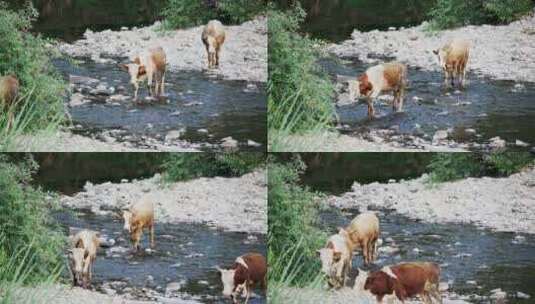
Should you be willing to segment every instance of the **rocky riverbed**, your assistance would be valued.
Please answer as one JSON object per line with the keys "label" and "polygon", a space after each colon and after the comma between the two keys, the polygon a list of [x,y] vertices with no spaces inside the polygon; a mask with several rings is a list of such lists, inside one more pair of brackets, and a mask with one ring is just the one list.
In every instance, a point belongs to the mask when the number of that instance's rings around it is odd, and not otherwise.
{"label": "rocky riverbed", "polygon": [[267,191],[266,170],[259,170],[239,177],[229,178],[220,177],[202,178],[184,182],[164,183],[159,174],[149,179],[129,181],[125,180],[121,183],[106,183],[95,185],[88,183],[84,186],[84,190],[72,196],[61,196],[61,203],[67,207],[77,209],[89,209],[94,213],[98,215],[118,214],[120,210],[146,195],[152,198],[156,205],[156,217],[158,222],[167,223],[189,222],[196,223],[203,223],[230,231],[267,234]]}
{"label": "rocky riverbed", "polygon": [[531,55],[535,53],[535,15],[532,15],[506,25],[494,26],[490,25],[472,26],[467,26],[455,29],[433,32],[425,30],[429,23],[425,22],[418,26],[409,28],[392,28],[388,31],[373,30],[368,32],[354,31],[350,39],[338,44],[330,44],[327,50],[339,57],[356,57],[360,60],[367,63],[375,63],[379,61],[378,57],[387,57],[394,58],[407,64],[429,70],[436,71],[440,70],[436,57],[432,52],[452,38],[464,38],[471,41],[471,48],[468,69],[478,74],[489,76],[495,79],[535,82],[535,58]]}
{"label": "rocky riverbed", "polygon": [[499,231],[526,233],[535,233],[535,211],[533,207],[535,200],[535,168],[529,168],[505,178],[494,178],[490,177],[472,178],[432,185],[426,182],[427,178],[425,174],[419,178],[411,180],[392,181],[386,184],[377,183],[365,184],[354,183],[350,191],[340,196],[330,196],[327,201],[329,205],[339,208],[358,208],[362,211],[380,209],[391,209],[410,218],[437,223],[467,223]]}
{"label": "rocky riverbed", "polygon": [[[202,26],[179,30],[161,31],[161,22],[157,22],[153,25],[141,28],[124,28],[120,31],[113,31],[109,30],[98,32],[86,31],[84,38],[73,43],[61,43],[59,47],[60,51],[72,57],[89,57],[94,61],[98,63],[117,64],[116,60],[110,57],[125,57],[132,58],[144,50],[152,46],[159,45],[166,51],[169,68],[173,70],[193,70],[200,71],[206,68],[206,59],[205,48],[201,40]],[[243,80],[261,82],[267,82],[267,18],[260,16],[252,20],[236,26],[226,26],[227,38],[221,52],[220,68],[212,72],[231,80]]]}

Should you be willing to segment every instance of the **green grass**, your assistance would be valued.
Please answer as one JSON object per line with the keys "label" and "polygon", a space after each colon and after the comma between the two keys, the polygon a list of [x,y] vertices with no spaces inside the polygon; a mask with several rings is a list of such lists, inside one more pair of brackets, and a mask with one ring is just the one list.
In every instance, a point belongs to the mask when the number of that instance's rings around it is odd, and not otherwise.
{"label": "green grass", "polygon": [[435,30],[459,27],[470,24],[503,24],[511,22],[520,18],[523,16],[532,12],[534,5],[531,0],[437,0],[435,6],[430,10],[429,15],[431,18],[430,28]]}
{"label": "green grass", "polygon": [[[37,13],[31,5],[19,11],[10,10],[5,3],[0,1],[0,76],[12,74],[18,78],[20,83],[20,96],[16,104],[9,109],[0,112],[0,150],[8,150],[13,143],[13,139],[23,134],[34,133],[38,131],[57,128],[64,119],[64,95],[67,87],[65,82],[53,67],[50,59],[56,55],[49,46],[51,42],[29,32],[32,23],[37,17]],[[13,126],[9,130],[7,124],[10,113],[15,117]]]}
{"label": "green grass", "polygon": [[332,122],[337,118],[333,101],[334,95],[334,86],[326,73],[320,68],[318,60],[322,55],[321,49],[322,43],[299,34],[299,27],[306,15],[299,5],[287,12],[270,10],[268,14],[268,64],[269,68],[268,91],[268,139],[271,152],[284,151],[285,138],[292,134],[301,133],[314,133],[323,131],[331,128]]}
{"label": "green grass", "polygon": [[[320,265],[315,251],[323,246],[327,235],[317,227],[318,210],[322,196],[299,184],[299,175],[304,169],[304,164],[298,157],[292,161],[284,163],[279,163],[272,159],[268,164],[268,242],[269,252],[268,259],[270,267],[269,280],[275,282],[286,282],[292,285],[303,285],[314,281],[315,277],[309,274],[313,273],[319,273]],[[299,252],[298,258],[287,252]],[[273,267],[280,264],[284,269]]]}
{"label": "green grass", "polygon": [[214,2],[217,4],[210,4],[211,1],[187,0],[168,0],[166,5],[162,12],[165,19],[163,23],[163,29],[169,29],[184,28],[206,24],[209,20],[214,19],[220,20],[223,24],[239,24],[252,19],[257,15],[264,13],[267,5],[265,0],[219,0]]}
{"label": "green grass", "polygon": [[428,167],[429,173],[428,183],[433,184],[457,180],[469,177],[475,177],[488,176],[501,177],[508,176],[519,171],[528,166],[535,164],[534,157],[527,152],[497,152],[489,154],[473,153],[436,153]]}
{"label": "green grass", "polygon": [[[52,218],[50,212],[59,208],[59,203],[53,194],[46,193],[31,185],[31,176],[38,167],[30,155],[22,160],[14,160],[12,155],[0,154],[0,230],[2,234],[0,241],[0,265],[6,266],[5,260],[10,260],[10,264],[29,268],[25,268],[28,275],[20,277],[14,272],[12,278],[8,277],[11,272],[5,272],[0,280],[9,281],[16,279],[25,284],[42,282],[48,280],[51,275],[63,267],[62,249],[65,243],[65,239],[61,232],[59,227]],[[19,254],[25,250],[31,254]]]}
{"label": "green grass", "polygon": [[266,157],[265,153],[253,152],[241,152],[237,153],[177,153],[169,154],[168,158],[164,161],[163,167],[164,171],[164,180],[168,182],[172,182],[188,180],[200,177],[227,176],[228,177],[235,176],[239,176],[252,171],[257,168],[264,166]]}

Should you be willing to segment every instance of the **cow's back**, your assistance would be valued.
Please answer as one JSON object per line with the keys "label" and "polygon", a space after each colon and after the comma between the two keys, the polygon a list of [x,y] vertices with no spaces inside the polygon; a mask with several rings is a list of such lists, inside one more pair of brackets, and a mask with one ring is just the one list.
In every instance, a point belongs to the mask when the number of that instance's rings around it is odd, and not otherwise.
{"label": "cow's back", "polygon": [[360,214],[352,220],[347,230],[350,236],[352,241],[358,241],[359,238],[366,236],[373,238],[377,238],[379,234],[379,220],[375,214],[370,212]]}
{"label": "cow's back", "polygon": [[390,267],[393,273],[398,277],[398,281],[402,284],[407,293],[407,297],[412,297],[420,293],[424,290],[426,282],[429,281],[434,283],[438,283],[439,277],[438,278],[439,272],[437,272],[438,266],[432,263],[403,263]]}
{"label": "cow's back", "polygon": [[0,78],[0,101],[5,103],[8,105],[12,104],[15,100],[18,94],[19,88],[19,83],[18,79],[13,76],[9,75],[10,76],[5,76]]}
{"label": "cow's back", "polygon": [[154,218],[154,206],[153,202],[150,198],[146,197],[142,197],[136,204],[132,206],[131,211],[135,220],[138,221],[142,221],[147,224],[152,222]]}
{"label": "cow's back", "polygon": [[384,63],[384,77],[387,85],[391,88],[399,87],[405,83],[406,73],[406,67],[404,64],[397,62]]}
{"label": "cow's back", "polygon": [[223,43],[225,38],[225,31],[223,26],[221,22],[217,20],[212,20],[208,22],[208,24],[204,27],[202,35],[203,42],[204,41],[210,36],[215,38],[218,42],[219,43]]}
{"label": "cow's back", "polygon": [[462,39],[456,39],[451,41],[445,46],[445,50],[447,55],[446,60],[446,64],[455,68],[460,65],[464,69],[468,60],[469,56],[470,43],[466,40]]}
{"label": "cow's back", "polygon": [[244,260],[248,267],[250,275],[250,278],[254,281],[259,282],[263,282],[265,278],[267,271],[267,265],[265,257],[263,255],[256,253],[249,253],[240,257]]}
{"label": "cow's back", "polygon": [[159,47],[154,47],[150,49],[149,50],[150,58],[152,63],[156,69],[156,70],[161,72],[165,71],[166,65],[166,54],[162,47],[158,46]]}

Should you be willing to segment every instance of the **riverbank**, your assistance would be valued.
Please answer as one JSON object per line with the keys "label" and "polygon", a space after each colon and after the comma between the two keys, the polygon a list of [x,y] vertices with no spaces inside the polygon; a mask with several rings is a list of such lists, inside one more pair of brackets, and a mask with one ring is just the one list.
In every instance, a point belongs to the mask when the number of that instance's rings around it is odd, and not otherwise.
{"label": "riverbank", "polygon": [[363,32],[356,30],[352,33],[351,38],[339,44],[329,44],[327,50],[338,57],[347,57],[356,58],[368,64],[379,63],[381,57],[393,58],[413,66],[432,71],[440,71],[436,56],[431,52],[453,38],[463,38],[471,41],[470,59],[468,65],[468,69],[480,75],[485,75],[495,79],[535,82],[535,59],[532,55],[535,51],[535,15],[526,17],[506,25],[495,26],[489,25],[474,26],[472,25],[450,30],[431,32],[426,30],[427,22],[415,27],[394,29],[387,31],[375,31]]}
{"label": "riverbank", "polygon": [[120,142],[107,133],[97,134],[93,137],[85,136],[74,134],[69,129],[63,129],[52,133],[47,132],[30,135],[23,135],[16,138],[9,148],[8,152],[88,152],[152,152],[156,151],[163,152],[196,152],[200,151],[199,146],[188,142],[175,140],[172,144],[168,144],[162,143],[150,138],[146,138],[144,142],[130,142],[126,141]]}
{"label": "riverbank", "polygon": [[396,135],[390,130],[370,130],[369,132],[358,134],[347,135],[334,132],[311,133],[302,135],[289,135],[279,138],[276,147],[271,146],[269,151],[273,151],[273,148],[277,151],[292,152],[466,152],[467,150],[461,145],[445,139],[440,143],[432,143],[418,137],[410,135]]}
{"label": "riverbank", "polygon": [[535,200],[535,168],[529,168],[505,178],[494,178],[490,177],[476,178],[469,178],[457,181],[441,183],[433,186],[426,183],[427,176],[425,174],[419,178],[406,181],[393,181],[387,184],[374,183],[362,185],[358,183],[354,183],[350,191],[340,196],[331,196],[327,199],[327,203],[338,208],[357,208],[361,211],[379,209],[392,209],[401,214],[411,218],[433,223],[465,223],[500,231],[522,233],[535,233],[535,210],[532,205]]}
{"label": "riverbank", "polygon": [[[167,55],[167,61],[170,69],[177,70],[188,70],[203,71],[206,67],[206,54],[205,48],[201,40],[202,26],[185,29],[166,31],[160,30],[160,21],[150,26],[141,28],[134,27],[130,29],[124,28],[120,31],[107,30],[100,32],[94,32],[87,30],[84,35],[84,39],[78,40],[71,44],[67,43],[59,43],[59,51],[74,58],[87,57],[98,63],[114,64],[119,63],[109,57],[127,57],[131,59],[149,47],[157,45],[162,46]],[[267,19],[262,15],[253,20],[234,26],[226,26],[226,40],[221,52],[220,68],[211,72],[230,80],[241,80],[261,82],[267,82]]]}
{"label": "riverbank", "polygon": [[77,209],[89,209],[96,214],[114,214],[147,194],[156,203],[156,222],[169,223],[180,223],[184,222],[203,223],[230,231],[267,234],[267,178],[265,170],[258,170],[240,177],[226,178],[222,177],[204,178],[167,184],[163,183],[159,174],[149,179],[128,181],[115,184],[110,182],[96,185],[86,183],[84,190],[72,196],[61,196],[61,203],[67,207]]}
{"label": "riverbank", "polygon": [[33,303],[37,304],[44,303],[69,304],[73,303],[96,304],[119,304],[136,304],[159,303],[188,304],[202,303],[197,301],[177,298],[159,298],[158,301],[145,301],[133,300],[127,295],[108,295],[93,291],[76,287],[72,287],[64,285],[56,284],[54,285],[44,285],[37,288],[23,288],[14,291],[13,299],[18,303]]}

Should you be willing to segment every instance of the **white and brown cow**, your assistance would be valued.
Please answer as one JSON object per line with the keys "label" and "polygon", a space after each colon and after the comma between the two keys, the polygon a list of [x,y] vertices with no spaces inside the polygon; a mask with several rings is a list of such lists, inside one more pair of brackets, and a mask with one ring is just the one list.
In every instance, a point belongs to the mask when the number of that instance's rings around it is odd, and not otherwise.
{"label": "white and brown cow", "polygon": [[236,258],[236,259],[232,267],[228,269],[215,268],[220,272],[223,285],[223,295],[232,299],[233,303],[238,303],[238,295],[242,292],[246,299],[244,303],[248,303],[253,287],[260,285],[265,290],[267,287],[266,277],[267,271],[267,265],[265,257],[263,255],[256,253],[248,253]]}
{"label": "white and brown cow", "polygon": [[466,66],[469,58],[470,42],[463,39],[454,39],[445,44],[442,48],[432,51],[438,57],[438,61],[444,72],[444,84],[447,88],[449,86],[449,82],[451,79],[451,86],[455,86],[454,79],[458,78],[458,83],[461,88],[465,86],[466,76]]}
{"label": "white and brown cow", "polygon": [[154,204],[151,198],[147,196],[144,196],[127,210],[123,211],[124,226],[123,228],[130,234],[130,238],[133,246],[134,251],[139,251],[140,247],[139,243],[144,229],[150,230],[150,245],[153,249],[155,245],[154,240],[154,227],[155,221]]}
{"label": "white and brown cow", "polygon": [[70,266],[73,277],[73,286],[81,286],[84,288],[88,288],[91,282],[93,265],[96,259],[98,249],[100,245],[99,233],[88,230],[82,230],[71,238],[72,247],[69,251],[69,256]]}
{"label": "white and brown cow", "polygon": [[327,277],[327,281],[330,287],[341,288],[345,286],[352,266],[352,252],[349,244],[350,240],[348,239],[347,234],[338,233],[330,236],[328,239],[325,247],[316,251],[320,259],[322,265],[321,270]]}
{"label": "white and brown cow", "polygon": [[[130,77],[130,81],[135,90],[134,95],[134,100],[137,100],[139,86],[139,82],[143,82],[147,78],[147,85],[149,93],[149,96],[164,96],[165,92],[164,88],[165,84],[166,62],[166,54],[162,47],[158,46],[150,48],[134,58],[132,63],[126,64],[120,64],[119,66],[129,73]],[[153,79],[155,83],[153,91]]]}
{"label": "white and brown cow", "polygon": [[373,105],[373,99],[377,98],[382,92],[393,92],[394,97],[393,104],[393,109],[398,112],[402,111],[404,94],[407,83],[407,69],[404,64],[397,62],[392,62],[388,63],[385,63],[368,68],[365,73],[359,76],[358,79],[349,85],[349,91],[350,99],[353,100],[362,96],[366,97],[368,105],[368,117],[371,119],[375,117],[375,113]]}
{"label": "white and brown cow", "polygon": [[428,304],[432,302],[431,297],[435,298],[439,303],[443,303],[441,297],[439,290],[440,268],[437,264],[428,262],[412,262],[408,263],[401,263],[396,265],[383,267],[381,270],[370,273],[367,277],[364,285],[364,289],[372,293],[380,304],[387,295],[395,295],[397,299],[403,303],[408,299],[419,295],[424,303]]}

